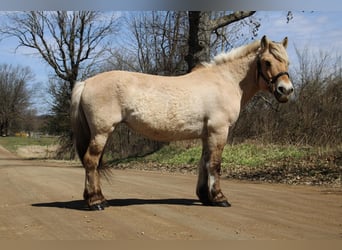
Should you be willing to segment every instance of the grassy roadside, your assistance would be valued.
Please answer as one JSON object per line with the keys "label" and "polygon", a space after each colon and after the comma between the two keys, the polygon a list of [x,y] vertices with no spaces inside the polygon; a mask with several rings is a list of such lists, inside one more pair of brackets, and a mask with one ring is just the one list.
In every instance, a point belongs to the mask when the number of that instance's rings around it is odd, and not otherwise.
{"label": "grassy roadside", "polygon": [[[244,143],[235,145],[227,145],[223,153],[222,162],[222,177],[232,179],[274,183],[298,184],[313,185],[327,185],[342,188],[342,145],[331,148],[322,148],[306,146],[264,144],[250,143]],[[197,167],[201,152],[201,146],[196,146],[189,148],[181,147],[178,145],[171,144],[152,154],[141,158],[133,158],[112,162],[114,168],[125,169],[137,169],[176,172],[189,173],[197,173]]]}
{"label": "grassy roadside", "polygon": [[[231,165],[238,165],[252,167],[263,166],[266,162],[283,159],[285,157],[289,157],[299,159],[313,154],[322,153],[323,150],[310,147],[287,145],[286,146],[267,144],[266,145],[251,143],[242,143],[244,144],[230,145],[226,146],[222,155],[222,166]],[[177,145],[171,144],[152,154],[141,158],[135,158],[125,159],[115,163],[145,163],[152,162],[161,164],[176,165],[197,165],[200,159],[201,153],[201,146],[195,146],[190,148],[180,147]],[[324,150],[329,151],[329,149]]]}
{"label": "grassy roadside", "polygon": [[[342,188],[342,145],[338,145],[333,148],[328,148],[305,146],[264,144],[252,142],[234,145],[227,145],[224,150],[222,157],[222,177],[241,180],[258,181],[277,183],[319,185],[331,185]],[[144,157],[126,159],[118,161],[112,161],[109,155],[105,155],[105,161],[117,169],[135,169],[189,173],[197,173],[197,168],[201,153],[201,146],[197,145],[190,147],[182,146],[182,144],[172,143],[158,151]],[[38,138],[0,137],[0,145],[15,153],[21,148],[29,146],[48,146],[57,144],[57,138]]]}
{"label": "grassy roadside", "polygon": [[[307,146],[284,145],[264,144],[251,142],[233,145],[226,145],[226,146],[222,155],[222,167],[224,168],[229,166],[260,167],[266,165],[271,162],[281,161],[286,159],[299,160],[308,158],[323,157],[342,152],[342,145],[331,148],[322,148]],[[200,159],[202,149],[200,145],[189,147],[182,146],[177,143],[173,143],[153,153],[144,157],[124,159],[119,161],[114,162],[115,164],[126,163],[152,163],[175,166],[180,165],[197,165]],[[18,137],[0,137],[0,145],[12,152],[16,152],[20,147],[37,145],[40,146],[46,146],[58,144],[58,139],[51,137],[30,138]],[[106,158],[110,161],[110,156]]]}
{"label": "grassy roadside", "polygon": [[47,146],[54,145],[58,143],[58,139],[53,137],[42,137],[38,138],[24,137],[15,137],[10,136],[6,137],[0,137],[0,145],[2,146],[11,152],[16,153],[16,152],[20,147],[29,146]]}

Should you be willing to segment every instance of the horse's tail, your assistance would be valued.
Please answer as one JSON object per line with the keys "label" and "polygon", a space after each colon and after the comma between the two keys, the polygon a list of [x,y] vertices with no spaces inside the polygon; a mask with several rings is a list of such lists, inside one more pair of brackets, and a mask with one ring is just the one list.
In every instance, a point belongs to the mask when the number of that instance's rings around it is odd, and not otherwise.
{"label": "horse's tail", "polygon": [[71,124],[73,135],[74,144],[79,157],[83,164],[83,159],[89,145],[90,141],[90,129],[81,104],[81,97],[85,84],[84,82],[79,82],[75,84],[72,92],[71,103]]}

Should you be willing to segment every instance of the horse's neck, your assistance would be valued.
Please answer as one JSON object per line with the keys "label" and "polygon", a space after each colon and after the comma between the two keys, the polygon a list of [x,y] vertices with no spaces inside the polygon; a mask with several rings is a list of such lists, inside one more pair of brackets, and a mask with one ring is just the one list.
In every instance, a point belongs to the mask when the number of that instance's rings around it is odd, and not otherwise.
{"label": "horse's neck", "polygon": [[257,55],[254,53],[246,57],[238,59],[234,62],[229,65],[230,74],[234,75],[235,82],[232,84],[238,84],[241,91],[241,107],[245,106],[251,98],[255,95],[259,88],[257,81],[257,66],[256,59]]}

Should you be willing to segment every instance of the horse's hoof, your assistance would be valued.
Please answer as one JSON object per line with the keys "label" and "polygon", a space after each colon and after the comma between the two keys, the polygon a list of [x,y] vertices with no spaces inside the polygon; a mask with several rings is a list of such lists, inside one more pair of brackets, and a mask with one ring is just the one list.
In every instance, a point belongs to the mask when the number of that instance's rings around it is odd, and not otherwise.
{"label": "horse's hoof", "polygon": [[212,206],[225,207],[231,207],[231,204],[227,201],[222,201],[220,202],[212,202]]}
{"label": "horse's hoof", "polygon": [[210,206],[225,207],[231,207],[231,205],[228,201],[224,201],[216,202],[208,200],[201,200],[201,203],[205,206]]}
{"label": "horse's hoof", "polygon": [[101,204],[103,208],[108,207],[110,206],[107,200],[105,200],[101,202]]}
{"label": "horse's hoof", "polygon": [[103,203],[99,204],[90,205],[89,208],[91,211],[100,211],[104,210],[105,206],[104,206],[101,204]]}
{"label": "horse's hoof", "polygon": [[100,211],[105,209],[105,208],[110,206],[107,200],[106,200],[102,201],[103,202],[96,204],[87,206],[89,207],[89,210],[94,211]]}

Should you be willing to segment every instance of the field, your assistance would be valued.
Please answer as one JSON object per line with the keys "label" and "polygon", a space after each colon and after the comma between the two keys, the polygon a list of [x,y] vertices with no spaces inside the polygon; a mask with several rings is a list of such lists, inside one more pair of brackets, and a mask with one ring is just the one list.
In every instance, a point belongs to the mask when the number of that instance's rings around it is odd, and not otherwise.
{"label": "field", "polygon": [[23,137],[19,137],[9,136],[7,137],[0,137],[0,144],[8,150],[15,153],[20,147],[33,146],[42,146],[42,147],[54,145],[58,143],[58,139],[55,137],[43,137],[37,138]]}
{"label": "field", "polygon": [[58,139],[55,137],[41,137],[37,138],[25,137],[19,137],[9,136],[7,137],[0,137],[0,145],[4,147],[11,152],[23,158],[40,159],[55,158],[56,152],[58,145]]}

